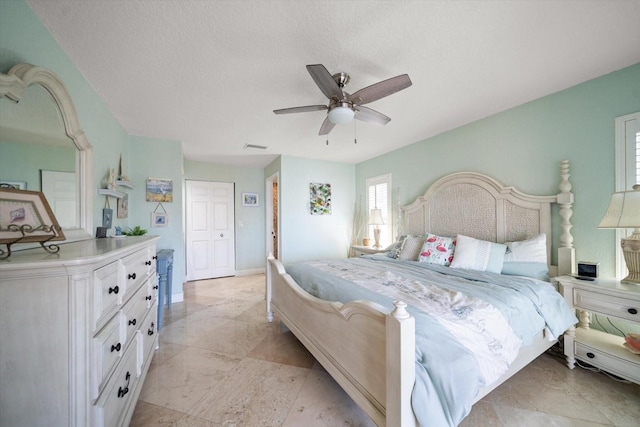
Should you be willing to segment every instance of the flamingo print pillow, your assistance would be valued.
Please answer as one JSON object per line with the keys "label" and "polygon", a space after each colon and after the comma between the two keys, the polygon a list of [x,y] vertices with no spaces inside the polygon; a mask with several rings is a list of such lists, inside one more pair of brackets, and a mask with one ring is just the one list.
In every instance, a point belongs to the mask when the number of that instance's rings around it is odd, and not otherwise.
{"label": "flamingo print pillow", "polygon": [[453,259],[456,243],[456,239],[452,237],[444,237],[431,234],[427,234],[426,239],[421,249],[418,261],[421,262],[449,266]]}

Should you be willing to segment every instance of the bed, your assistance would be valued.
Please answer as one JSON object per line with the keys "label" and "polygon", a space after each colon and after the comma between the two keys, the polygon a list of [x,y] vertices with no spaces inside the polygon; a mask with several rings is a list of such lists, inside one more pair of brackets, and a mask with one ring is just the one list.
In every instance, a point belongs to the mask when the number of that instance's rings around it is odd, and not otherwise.
{"label": "bed", "polygon": [[[561,161],[559,193],[549,196],[528,195],[482,174],[468,172],[451,174],[440,179],[412,203],[400,208],[403,236],[419,236],[425,242],[431,237],[457,239],[455,250],[447,265],[398,258],[408,247],[396,248],[396,259],[385,254],[340,260],[319,260],[285,267],[270,255],[267,262],[266,295],[267,318],[271,322],[275,316],[288,327],[359,406],[380,426],[457,425],[468,413],[472,405],[552,346],[563,332],[577,321],[551,283],[538,280],[516,270],[509,275],[503,273],[504,258],[498,270],[479,271],[466,265],[468,249],[481,247],[492,253],[506,250],[516,252],[519,243],[535,241],[539,252],[540,236],[544,237],[543,255],[546,259],[545,271],[550,276],[572,273],[575,255],[570,231],[573,199],[569,177],[569,162]],[[551,265],[553,242],[558,246],[557,265]],[[442,309],[443,300],[453,301],[451,308]],[[428,253],[423,246],[419,251],[419,260]],[[560,229],[559,238],[554,239],[552,229]],[[472,340],[467,331],[478,329]],[[552,223],[552,211],[560,220]],[[521,303],[510,298],[525,298]]]}

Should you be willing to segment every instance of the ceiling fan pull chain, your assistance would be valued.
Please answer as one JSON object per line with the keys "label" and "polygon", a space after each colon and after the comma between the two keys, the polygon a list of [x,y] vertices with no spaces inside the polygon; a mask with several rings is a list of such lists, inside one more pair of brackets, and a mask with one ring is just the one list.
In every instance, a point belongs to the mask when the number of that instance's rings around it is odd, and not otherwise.
{"label": "ceiling fan pull chain", "polygon": [[357,144],[357,123],[356,125],[357,121],[355,119],[354,122],[354,144]]}
{"label": "ceiling fan pull chain", "polygon": [[329,143],[329,142],[327,137],[326,144],[328,147]]}

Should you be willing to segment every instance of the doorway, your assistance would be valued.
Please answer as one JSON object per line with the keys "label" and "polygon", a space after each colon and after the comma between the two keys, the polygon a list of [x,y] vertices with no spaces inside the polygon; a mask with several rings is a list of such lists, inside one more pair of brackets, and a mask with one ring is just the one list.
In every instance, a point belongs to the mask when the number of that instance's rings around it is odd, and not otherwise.
{"label": "doorway", "polygon": [[279,174],[276,173],[267,178],[266,183],[265,195],[266,231],[266,251],[267,255],[272,254],[276,259],[280,259],[281,253],[281,246],[279,228],[280,208],[279,201]]}
{"label": "doorway", "polygon": [[234,183],[186,180],[186,249],[187,281],[230,276],[235,275],[235,241],[234,218],[235,214],[234,203]]}

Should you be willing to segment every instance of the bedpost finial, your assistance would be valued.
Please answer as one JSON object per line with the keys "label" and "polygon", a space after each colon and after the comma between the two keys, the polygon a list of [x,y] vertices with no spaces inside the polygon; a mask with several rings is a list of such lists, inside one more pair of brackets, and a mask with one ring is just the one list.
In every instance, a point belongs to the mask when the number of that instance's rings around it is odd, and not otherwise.
{"label": "bedpost finial", "polygon": [[411,316],[406,309],[407,305],[407,304],[401,301],[394,301],[394,309],[391,313],[391,314],[394,318],[401,319],[407,319],[411,317]]}

